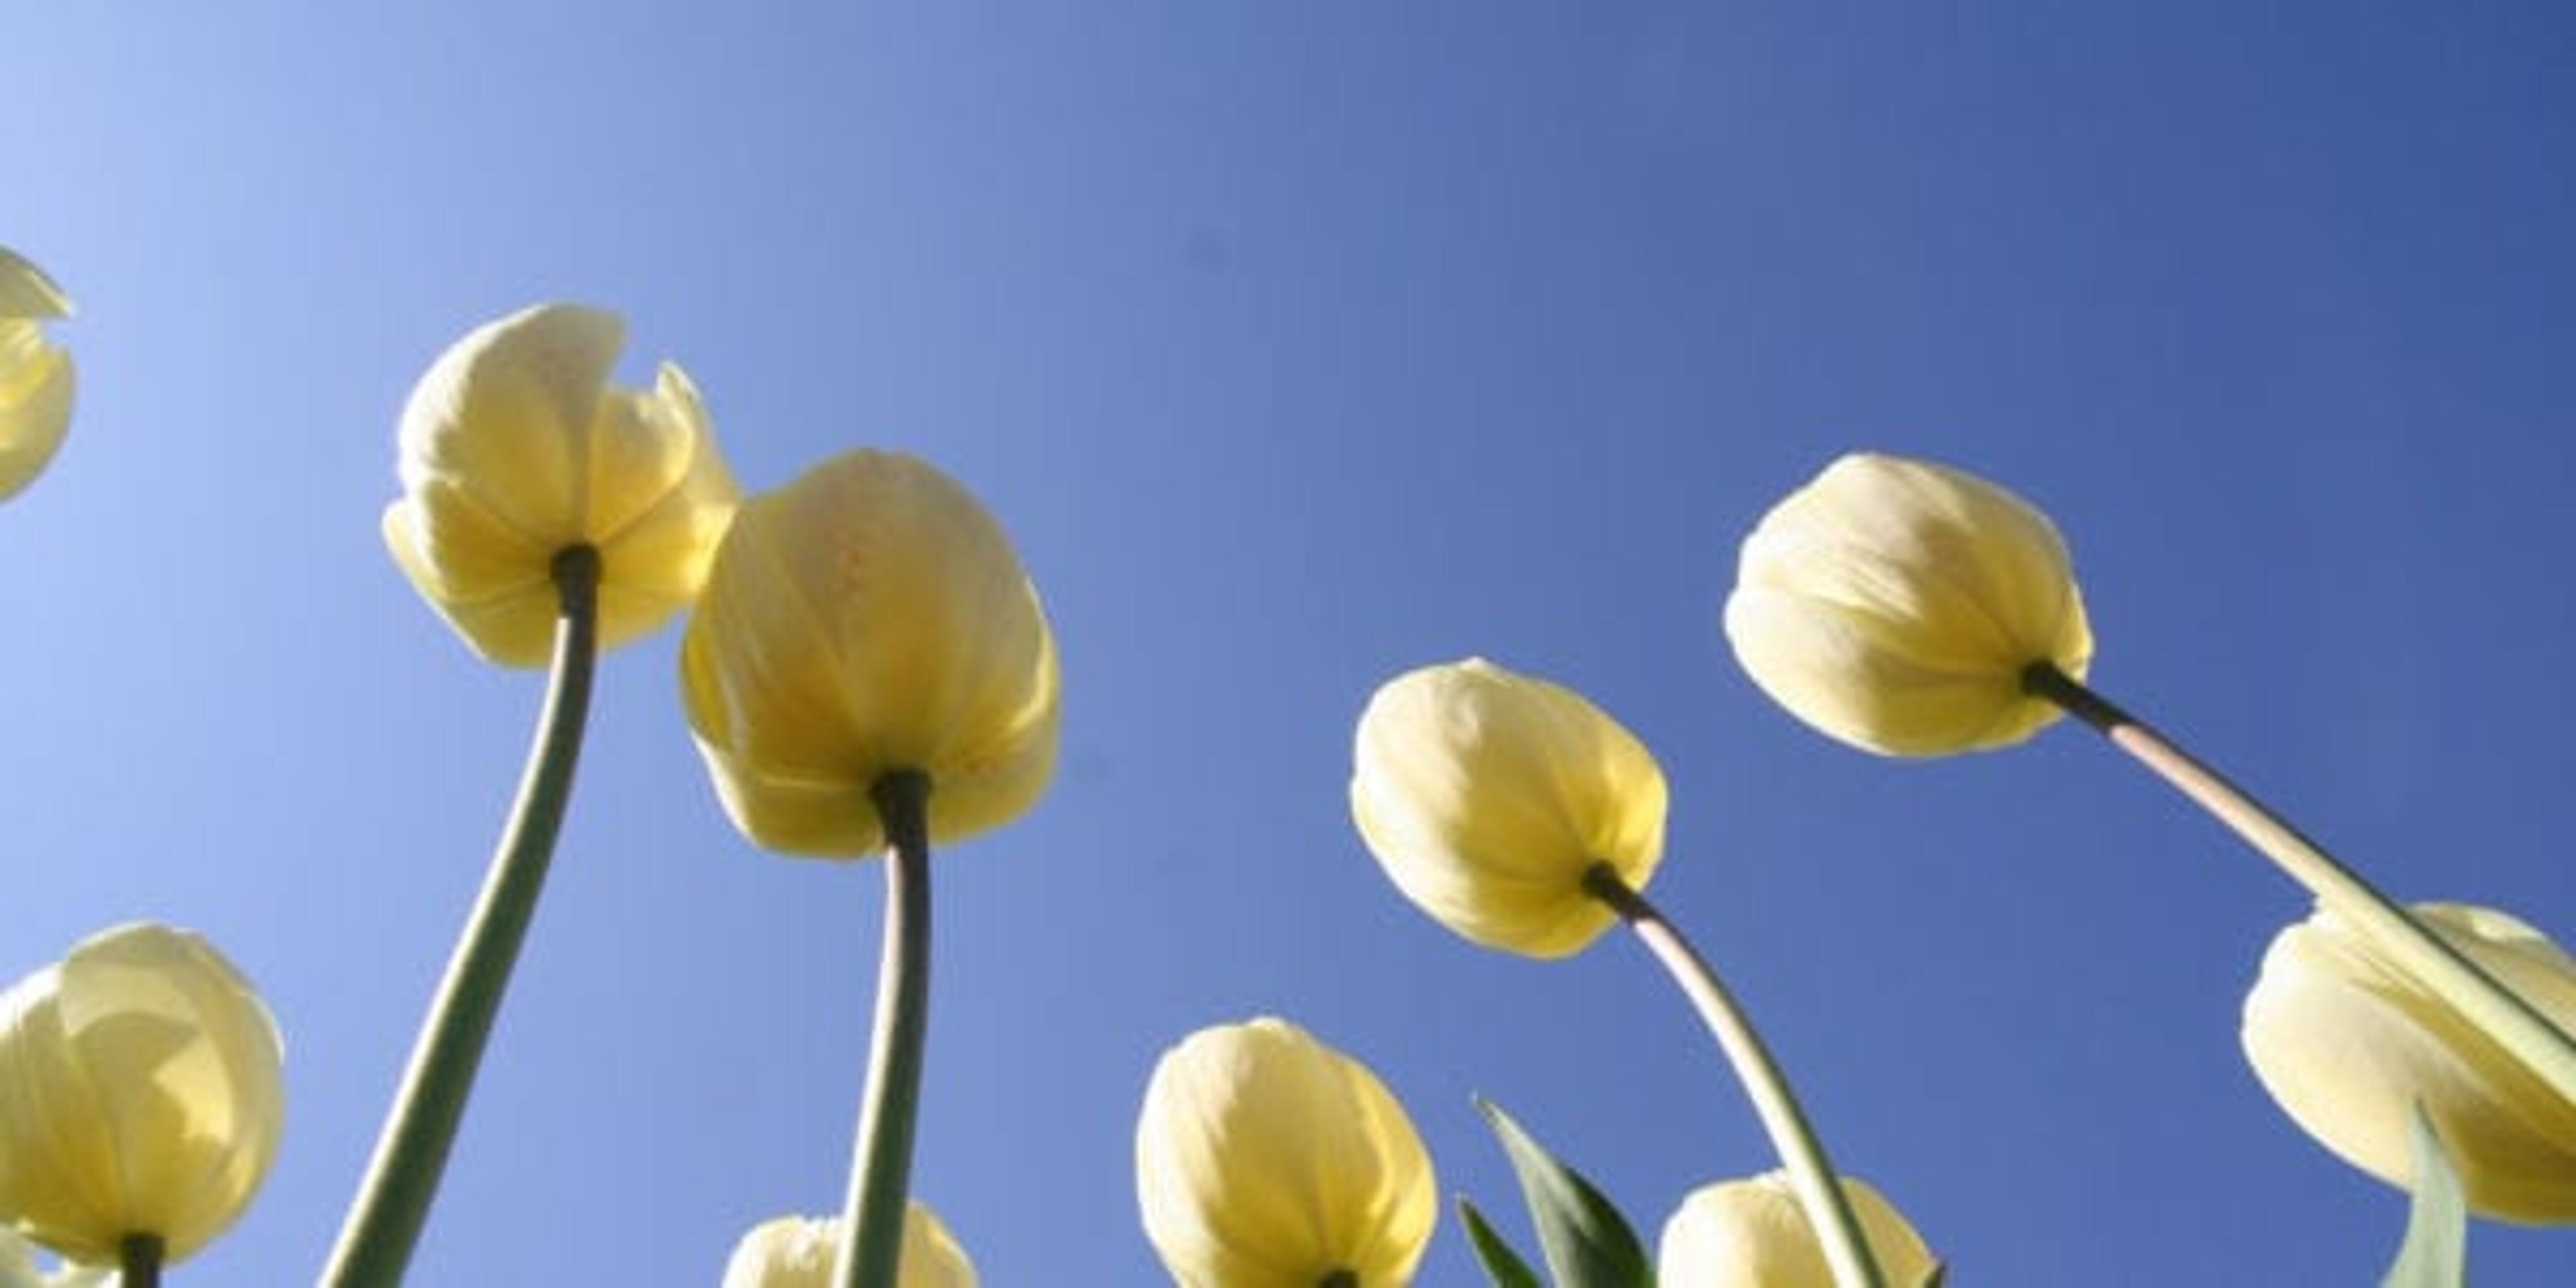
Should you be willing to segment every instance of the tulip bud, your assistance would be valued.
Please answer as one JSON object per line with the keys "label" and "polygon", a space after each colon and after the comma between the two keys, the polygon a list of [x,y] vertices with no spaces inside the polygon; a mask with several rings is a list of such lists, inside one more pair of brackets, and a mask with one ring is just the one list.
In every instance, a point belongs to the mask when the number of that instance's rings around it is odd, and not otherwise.
{"label": "tulip bud", "polygon": [[283,1125],[282,1042],[267,1008],[236,969],[200,937],[163,926],[141,922],[105,931],[76,945],[61,963],[36,972],[0,996],[0,1221],[12,1222],[67,1258],[114,1265],[128,1236],[158,1236],[168,1262],[183,1260],[233,1224],[254,1196],[275,1157]]}
{"label": "tulip bud", "polygon": [[879,778],[917,770],[931,778],[930,833],[935,841],[960,838],[1008,822],[1033,806],[1051,779],[1059,738],[1059,676],[1054,642],[1036,592],[999,525],[964,488],[929,465],[904,455],[859,450],[819,466],[788,487],[744,504],[721,548],[682,647],[682,684],[690,723],[729,816],[758,845],[790,853],[831,856],[870,854],[886,843],[868,794]]}
{"label": "tulip bud", "polygon": [[[1786,1172],[1774,1171],[1760,1176],[1704,1186],[1690,1194],[1663,1227],[1659,1247],[1657,1280],[1674,1288],[1834,1288],[1835,1278]],[[1873,1186],[1846,1175],[1840,1183],[1873,1257],[1890,1288],[1909,1288],[1926,1280],[1938,1264],[1920,1236]]]}
{"label": "tulip bud", "polygon": [[4,247],[0,247],[0,501],[22,491],[49,463],[67,434],[76,380],[73,364],[66,352],[46,341],[40,323],[69,316],[72,306],[56,285],[35,265]]}
{"label": "tulip bud", "polygon": [[1662,857],[1667,787],[1654,758],[1634,736],[1575,692],[1477,659],[1417,669],[1381,687],[1358,723],[1350,794],[1354,819],[1367,844],[1397,886],[1429,915],[1474,943],[1540,958],[1566,957],[1586,946],[1617,919],[1609,907],[1585,891],[1586,873],[1604,863],[1631,889],[1642,889]]}
{"label": "tulip bud", "polygon": [[2068,552],[2047,517],[2010,492],[1981,479],[1931,463],[1866,454],[1845,456],[1769,512],[1742,546],[1737,584],[1725,607],[1725,630],[1739,661],[1763,690],[1802,720],[1836,739],[1883,755],[1926,756],[2007,746],[2026,739],[2059,716],[2056,705],[2023,692],[2023,674],[2043,662],[2080,681],[2089,665],[2093,644]]}
{"label": "tulip bud", "polygon": [[665,363],[651,392],[608,387],[607,382],[624,343],[624,323],[611,313],[568,305],[544,305],[484,325],[447,350],[421,379],[402,414],[398,467],[405,495],[387,508],[382,527],[392,554],[418,590],[478,654],[506,666],[541,666],[549,659],[560,602],[553,576],[554,559],[566,549],[588,545],[600,554],[599,638],[602,651],[650,633],[693,600],[738,496],[696,391],[677,366]]}
{"label": "tulip bud", "polygon": [[[2471,1211],[2496,1219],[2529,1224],[2576,1224],[2576,1106],[2556,1095],[2490,1036],[2425,990],[2341,918],[2322,910],[2275,936],[2244,1006],[2242,1042],[2257,1075],[2278,1105],[2311,1136],[2350,1164],[2403,1189],[2412,1178],[2412,1105],[2420,1102],[2461,1179]],[[2418,904],[2417,919],[2563,1030],[2576,1031],[2576,961],[2535,929],[2501,912],[2458,904]]]}
{"label": "tulip bud", "polygon": [[1436,1222],[1436,1186],[1429,1158],[1404,1109],[1368,1069],[1285,1021],[1268,1017],[1201,1030],[1162,1056],[1147,1090],[1136,1136],[1137,1188],[1145,1230],[1167,1270],[1183,1288],[1315,1288],[1338,1273],[1359,1288],[1396,1288],[1409,1282]]}
{"label": "tulip bud", "polygon": [[[781,1217],[756,1226],[739,1242],[727,1265],[721,1288],[832,1288],[843,1224],[836,1218]],[[974,1288],[979,1279],[970,1259],[933,1211],[916,1200],[907,1202],[897,1288]]]}

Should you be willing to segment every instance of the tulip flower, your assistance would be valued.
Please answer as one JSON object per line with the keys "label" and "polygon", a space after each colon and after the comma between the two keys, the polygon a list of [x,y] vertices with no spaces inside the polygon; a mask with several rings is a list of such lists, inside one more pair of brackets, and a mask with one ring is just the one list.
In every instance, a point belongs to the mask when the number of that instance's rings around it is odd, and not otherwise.
{"label": "tulip flower", "polygon": [[1586,946],[1614,921],[1627,922],[1700,1013],[1735,1071],[1827,1239],[1836,1272],[1848,1288],[1879,1285],[1853,1217],[1824,1179],[1836,1174],[1792,1090],[1742,1008],[1705,960],[1640,892],[1661,858],[1668,790],[1653,757],[1632,735],[1576,693],[1476,659],[1415,670],[1381,687],[1364,712],[1356,736],[1351,797],[1354,819],[1367,844],[1399,888],[1436,919],[1473,942],[1541,958],[1564,957]]}
{"label": "tulip flower", "polygon": [[682,646],[681,678],[687,715],[726,812],[755,844],[790,853],[844,858],[889,849],[883,970],[845,1228],[845,1283],[882,1283],[896,1253],[927,1026],[930,842],[965,837],[1012,820],[1036,803],[1051,778],[1059,744],[1058,658],[1038,596],[999,524],[964,488],[931,466],[906,455],[858,450],[821,465],[784,489],[744,504],[721,545]]}
{"label": "tulip flower", "polygon": [[727,811],[755,844],[794,854],[854,857],[884,848],[886,833],[865,803],[873,784],[899,770],[926,774],[932,784],[931,838],[949,841],[1009,822],[1035,804],[1051,778],[1058,748],[1058,664],[1053,639],[1036,593],[998,522],[960,485],[917,458],[858,450],[816,468],[787,488],[744,504],[715,562],[683,646],[682,678],[688,717]]}
{"label": "tulip flower", "polygon": [[1999,485],[1934,464],[1881,455],[1847,455],[1771,510],[1742,545],[1737,585],[1725,606],[1725,631],[1740,662],[1764,691],[1801,719],[1837,740],[1886,755],[1923,756],[2006,746],[2025,739],[2058,717],[2059,708],[2024,691],[2024,674],[2035,664],[2047,663],[2080,680],[2094,647],[2067,549],[2046,517]]}
{"label": "tulip flower", "polygon": [[[2576,1224],[2576,1103],[2556,1093],[2510,1056],[2495,1037],[2429,991],[2340,916],[2322,910],[2275,937],[2244,1007],[2242,1038],[2247,1056],[2270,1095],[2300,1127],[2346,1162],[2403,1189],[2413,1174],[2411,1107],[2420,1103],[2460,1177],[2470,1210],[2496,1219],[2529,1224]],[[2537,930],[2501,912],[2458,904],[2418,904],[2414,914],[2452,946],[2564,1028],[2576,1025],[2576,961]]]}
{"label": "tulip flower", "polygon": [[[838,1219],[785,1217],[762,1223],[743,1237],[728,1262],[721,1288],[829,1288],[842,1237]],[[930,1208],[916,1201],[908,1203],[902,1239],[901,1267],[895,1288],[974,1288],[978,1281],[972,1261]]]}
{"label": "tulip flower", "polygon": [[530,308],[475,330],[441,356],[415,389],[400,421],[399,467],[406,494],[385,511],[383,533],[399,565],[473,650],[505,666],[553,663],[535,745],[481,895],[437,992],[374,1155],[324,1278],[333,1285],[398,1282],[424,1224],[550,862],[578,760],[598,653],[654,629],[694,598],[738,497],[693,386],[667,363],[649,394],[606,385],[623,343],[623,323],[611,313],[561,304]]}
{"label": "tulip flower", "polygon": [[76,381],[74,366],[66,352],[46,340],[40,324],[71,315],[70,301],[36,265],[0,246],[0,501],[16,495],[46,468],[67,434]]}
{"label": "tulip flower", "polygon": [[200,936],[156,924],[136,923],[101,932],[0,995],[0,1217],[61,1254],[81,1261],[126,1266],[132,1279],[187,1258],[234,1224],[256,1194],[276,1155],[283,1126],[282,1042],[270,1012],[237,969]]}
{"label": "tulip flower", "polygon": [[1145,1232],[1175,1282],[1188,1288],[1392,1288],[1409,1282],[1437,1221],[1437,1194],[1430,1159],[1401,1105],[1367,1068],[1282,1019],[1266,1018],[1201,1030],[1164,1054],[1150,1079],[1135,1137],[1137,1189]]}
{"label": "tulip flower", "polygon": [[1642,888],[1661,859],[1667,804],[1667,785],[1652,755],[1626,729],[1574,692],[1476,658],[1412,671],[1383,686],[1367,705],[1356,734],[1350,800],[1357,828],[1396,886],[1432,917],[1474,943],[1539,958],[1565,957],[1592,943],[1618,916],[1586,888],[1587,874],[1602,864],[1630,889]]}
{"label": "tulip flower", "polygon": [[[1657,1280],[1675,1288],[1831,1288],[1835,1281],[1820,1243],[1785,1173],[1774,1172],[1755,1177],[1704,1186],[1690,1194],[1664,1225],[1658,1251]],[[1846,1176],[1839,1183],[1878,1263],[1892,1284],[1911,1286],[1924,1283],[1938,1266],[1922,1238],[1872,1185]]]}
{"label": "tulip flower", "polygon": [[444,353],[417,385],[400,419],[399,472],[405,494],[386,509],[382,531],[394,557],[418,590],[477,653],[505,666],[536,667],[548,661],[559,605],[555,560],[582,546],[597,552],[600,648],[613,648],[652,631],[692,602],[738,497],[696,390],[677,366],[665,363],[651,392],[613,388],[607,383],[624,343],[624,325],[611,313],[569,305],[543,305],[479,327]]}
{"label": "tulip flower", "polygon": [[1933,464],[1875,455],[1846,456],[1768,513],[1745,543],[1725,625],[1738,658],[1760,686],[1795,714],[1833,737],[1884,755],[1932,755],[2007,745],[2026,738],[2061,714],[2073,714],[2222,822],[2474,1025],[2495,1035],[2502,1050],[2564,1100],[2576,1101],[2576,1038],[2255,798],[2084,682],[2093,644],[2065,546],[2046,517],[1995,484]]}

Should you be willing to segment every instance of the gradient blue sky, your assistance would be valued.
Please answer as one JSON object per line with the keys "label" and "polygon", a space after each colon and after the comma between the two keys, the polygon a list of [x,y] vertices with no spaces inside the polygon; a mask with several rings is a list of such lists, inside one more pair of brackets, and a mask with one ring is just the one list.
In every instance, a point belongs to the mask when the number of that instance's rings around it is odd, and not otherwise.
{"label": "gradient blue sky", "polygon": [[[1058,5],[290,4],[9,4],[0,234],[69,289],[84,385],[71,440],[49,475],[0,513],[0,745],[11,825],[0,973],[14,978],[98,927],[143,915],[205,929],[257,978],[288,1031],[292,1123],[256,1209],[174,1283],[282,1285],[318,1270],[518,773],[540,679],[477,664],[413,595],[379,544],[398,407],[433,355],[474,324],[545,298],[614,307],[630,320],[629,381],[668,356],[696,377],[745,484],[768,488],[853,445],[914,450],[961,477],[1004,519],[1049,600],[1068,668],[1065,767],[1033,817],[939,859],[937,974],[917,1179],[996,1285],[1153,1283],[1129,1176],[1133,1113],[1156,1054],[1199,1025],[1279,1012],[1371,1063],[1413,1109],[1448,1191],[1517,1212],[1506,1168],[1467,1100],[1495,1096],[1653,1228],[1692,1185],[1772,1165],[1717,1053],[1633,942],[1542,965],[1470,947],[1406,905],[1360,847],[1344,807],[1351,727],[1373,687],[1409,667],[1479,653],[1585,691],[1654,747],[1675,787],[1671,850],[1653,891],[1744,995],[1844,1166],[1887,1190],[1970,1285],[2370,1283],[2398,1239],[2403,1201],[2308,1143],[2267,1102],[2237,1051],[2236,1012],[2266,940],[2303,910],[2296,890],[2078,728],[2003,754],[1906,765],[1833,746],[1772,707],[1735,668],[1716,625],[1740,538],[1765,508],[1844,450],[1892,449],[1986,472],[2044,505],[2070,538],[2101,642],[2096,680],[2251,782],[2401,895],[2486,901],[2576,934],[2565,812],[2576,627],[2576,20],[2553,4],[1791,5]],[[611,656],[559,861],[413,1282],[707,1284],[751,1223],[840,1201],[876,963],[879,871],[762,855],[722,819],[679,716],[670,632]],[[2486,1285],[2566,1282],[2576,1234],[2480,1226],[2471,1251]],[[1445,1217],[1422,1282],[1474,1281],[1460,1229]]]}

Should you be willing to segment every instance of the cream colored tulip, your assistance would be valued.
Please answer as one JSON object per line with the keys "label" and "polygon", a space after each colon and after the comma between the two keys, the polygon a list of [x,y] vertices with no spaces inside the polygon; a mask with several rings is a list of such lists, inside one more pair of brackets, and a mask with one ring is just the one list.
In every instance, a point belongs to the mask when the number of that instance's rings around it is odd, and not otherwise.
{"label": "cream colored tulip", "polygon": [[[2413,1173],[2411,1104],[2420,1100],[2461,1179],[2470,1208],[2481,1215],[2525,1224],[2576,1224],[2576,1108],[2531,1075],[2492,1038],[2415,983],[2342,919],[2321,911],[2275,936],[2244,1007],[2242,1041],[2259,1079],[2284,1111],[2313,1137],[2352,1165],[2404,1189]],[[2576,962],[2538,931],[2501,912],[2457,904],[2419,904],[2418,920],[2563,1029],[2576,1031]]]}
{"label": "cream colored tulip", "polygon": [[[1660,1238],[1657,1277],[1666,1288],[1834,1288],[1835,1278],[1786,1172],[1775,1171],[1761,1176],[1709,1185],[1694,1191],[1666,1222]],[[1910,1288],[1925,1281],[1938,1264],[1922,1238],[1875,1187],[1846,1175],[1841,1186],[1889,1288]]]}
{"label": "cream colored tulip", "polygon": [[1653,757],[1634,736],[1575,692],[1478,659],[1417,669],[1380,688],[1357,726],[1350,797],[1354,820],[1367,844],[1396,885],[1431,916],[1474,943],[1540,958],[1568,956],[1586,946],[1617,919],[1609,907],[1585,891],[1586,872],[1604,863],[1632,890],[1642,890],[1661,858],[1667,809],[1667,785]]}
{"label": "cream colored tulip", "polygon": [[739,496],[696,390],[676,365],[664,364],[652,391],[613,388],[607,383],[624,343],[624,324],[612,313],[569,305],[543,305],[479,327],[440,356],[414,390],[401,418],[398,467],[404,494],[383,514],[384,539],[411,582],[477,653],[504,666],[541,666],[550,658],[560,600],[553,578],[554,559],[568,549],[588,545],[600,554],[598,646],[604,651],[649,633],[692,602]]}
{"label": "cream colored tulip", "polygon": [[41,324],[71,315],[70,301],[37,266],[4,247],[0,247],[0,501],[18,494],[46,468],[66,437],[76,384],[75,370],[68,353],[46,340]]}
{"label": "cream colored tulip", "polygon": [[1925,756],[2007,746],[2026,739],[2061,714],[2055,705],[2023,693],[2023,674],[2043,662],[2080,681],[2094,647],[2067,549],[2049,520],[2019,497],[1983,479],[1927,462],[1867,454],[1845,456],[1769,512],[1742,546],[1737,584],[1725,607],[1725,629],[1737,658],[1761,688],[1800,719],[1840,741],[1884,755]]}
{"label": "cream colored tulip", "polygon": [[232,1225],[256,1194],[276,1155],[283,1126],[282,1043],[269,1011],[241,974],[210,945],[192,933],[140,922],[100,933],[0,996],[0,1221],[13,1222],[66,1257],[114,1265],[128,1236],[158,1236],[170,1263],[183,1260]]}
{"label": "cream colored tulip", "polygon": [[868,792],[881,777],[907,769],[929,775],[931,837],[948,841],[1000,825],[1030,809],[1050,782],[1059,743],[1059,675],[1055,646],[1037,594],[1000,526],[970,494],[943,473],[909,456],[860,450],[821,465],[788,487],[744,504],[717,557],[682,648],[681,677],[689,720],[728,814],[757,845],[790,853],[831,856],[872,854],[886,843]]}
{"label": "cream colored tulip", "polygon": [[1436,1184],[1428,1155],[1402,1107],[1367,1068],[1283,1020],[1268,1018],[1203,1029],[1163,1055],[1148,1086],[1136,1136],[1137,1189],[1145,1231],[1167,1270],[1183,1288],[1316,1288],[1336,1273],[1349,1273],[1358,1288],[1392,1288],[1409,1283],[1437,1220]]}
{"label": "cream colored tulip", "polygon": [[[836,1218],[783,1217],[766,1222],[748,1232],[733,1251],[722,1281],[722,1288],[832,1288],[843,1224]],[[897,1288],[976,1288],[977,1274],[969,1257],[933,1211],[916,1199],[907,1203]]]}

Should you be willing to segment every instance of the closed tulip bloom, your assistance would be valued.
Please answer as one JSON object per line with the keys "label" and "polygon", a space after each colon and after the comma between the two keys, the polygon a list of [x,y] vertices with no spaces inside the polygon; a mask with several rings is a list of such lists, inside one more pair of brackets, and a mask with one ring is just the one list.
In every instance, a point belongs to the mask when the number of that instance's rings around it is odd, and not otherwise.
{"label": "closed tulip bloom", "polygon": [[1431,916],[1474,943],[1540,958],[1566,957],[1586,946],[1617,919],[1609,907],[1585,891],[1586,871],[1605,863],[1631,890],[1643,889],[1661,858],[1667,809],[1667,784],[1652,756],[1633,735],[1577,693],[1479,659],[1415,670],[1383,686],[1371,700],[1357,727],[1350,797],[1354,820],[1367,844],[1396,885]]}
{"label": "closed tulip bloom", "polygon": [[1987,481],[1927,462],[1865,454],[1845,456],[1769,512],[1742,546],[1737,583],[1725,607],[1725,629],[1737,658],[1761,688],[1800,719],[1840,741],[1886,755],[1926,756],[2006,746],[2024,740],[2058,717],[2057,706],[2023,693],[2022,676],[2033,664],[2050,663],[2073,679],[2082,680],[2094,647],[2067,549],[2046,517],[2015,495]]}
{"label": "closed tulip bloom", "polygon": [[0,996],[0,1216],[68,1258],[113,1265],[128,1236],[158,1236],[168,1261],[183,1260],[233,1224],[255,1195],[276,1155],[283,1125],[282,1040],[267,1008],[234,966],[196,934],[141,922],[102,932]]}
{"label": "closed tulip bloom", "polygon": [[67,434],[76,380],[73,364],[65,351],[47,341],[41,324],[69,316],[72,306],[56,285],[38,267],[4,247],[0,247],[0,501],[22,491],[50,462]]}
{"label": "closed tulip bloom", "polygon": [[1183,1288],[1313,1288],[1335,1281],[1357,1288],[1394,1288],[1409,1282],[1436,1223],[1436,1185],[1429,1158],[1404,1109],[1368,1069],[1287,1022],[1268,1017],[1201,1030],[1161,1057],[1147,1090],[1136,1136],[1137,1187],[1144,1227],[1165,1268]]}
{"label": "closed tulip bloom", "polygon": [[[832,1288],[842,1228],[839,1219],[784,1217],[762,1223],[743,1237],[728,1262],[721,1288]],[[978,1281],[972,1262],[935,1213],[919,1201],[909,1201],[906,1210],[897,1288],[974,1288]]]}
{"label": "closed tulip bloom", "polygon": [[614,314],[570,305],[545,304],[475,329],[438,359],[412,393],[399,426],[399,472],[404,494],[386,510],[382,527],[391,552],[412,583],[478,654],[506,666],[541,666],[549,659],[560,601],[552,573],[557,554],[585,544],[600,553],[599,638],[603,651],[649,633],[692,602],[738,497],[696,390],[677,366],[665,364],[650,392],[610,387],[608,380],[624,343],[624,324]]}
{"label": "closed tulip bloom", "polygon": [[878,851],[886,841],[868,792],[879,779],[900,770],[930,777],[929,830],[934,841],[956,839],[1008,822],[1035,804],[1051,778],[1060,737],[1057,652],[1037,594],[999,524],[965,489],[937,469],[905,455],[860,450],[821,465],[785,489],[745,503],[721,547],[682,647],[682,681],[689,720],[729,815],[755,844],[806,855],[851,856]]}
{"label": "closed tulip bloom", "polygon": [[[1692,1192],[1664,1225],[1659,1245],[1657,1279],[1669,1288],[1834,1288],[1835,1280],[1813,1228],[1793,1191],[1786,1173],[1777,1171],[1755,1177],[1709,1185]],[[1913,1288],[1932,1273],[1938,1263],[1921,1237],[1872,1185],[1846,1176],[1841,1186],[1889,1288]]]}
{"label": "closed tulip bloom", "polygon": [[[2242,1043],[2258,1077],[2280,1107],[2309,1134],[2348,1163],[2403,1189],[2413,1174],[2411,1105],[2420,1101],[2458,1173],[2473,1212],[2527,1225],[2576,1223],[2576,1108],[2526,1071],[2499,1043],[2401,972],[2340,918],[2322,911],[2276,936],[2244,1007]],[[2538,931],[2501,912],[2457,904],[2419,904],[2413,910],[2435,933],[2563,1029],[2576,1030],[2576,962]]]}

